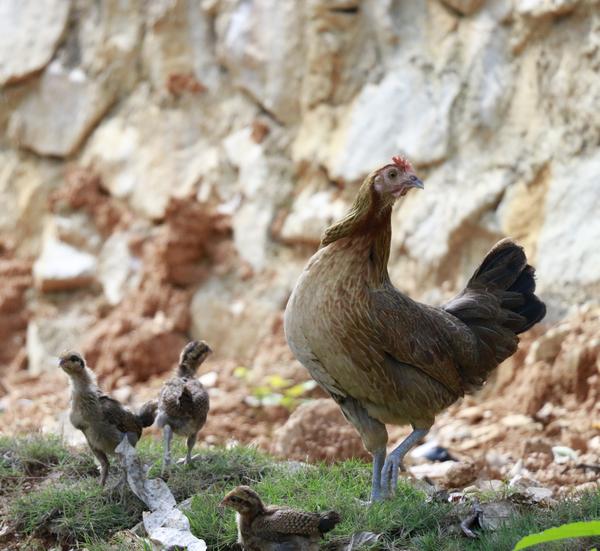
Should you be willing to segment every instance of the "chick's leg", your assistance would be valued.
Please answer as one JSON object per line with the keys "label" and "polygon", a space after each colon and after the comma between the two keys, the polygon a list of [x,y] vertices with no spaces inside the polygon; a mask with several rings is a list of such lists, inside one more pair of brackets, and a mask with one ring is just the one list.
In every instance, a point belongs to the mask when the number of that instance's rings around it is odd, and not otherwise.
{"label": "chick's leg", "polygon": [[108,474],[109,468],[109,463],[107,455],[102,451],[95,448],[91,448],[95,456],[100,464],[100,469],[101,475],[100,480],[100,484],[103,488],[105,486]]}
{"label": "chick's leg", "polygon": [[384,493],[389,496],[394,493],[397,485],[399,470],[405,470],[403,464],[403,459],[407,452],[420,440],[428,433],[428,429],[414,429],[412,433],[393,450],[388,456],[383,466],[381,478],[381,487]]}
{"label": "chick's leg", "polygon": [[172,437],[172,430],[170,425],[165,424],[163,429],[164,441],[164,447],[163,464],[162,468],[161,475],[163,475],[171,462],[171,454],[170,449]]}
{"label": "chick's leg", "polygon": [[386,455],[386,447],[388,439],[387,429],[383,423],[371,417],[363,406],[359,402],[352,398],[348,397],[343,398],[334,396],[347,420],[352,423],[359,433],[365,447],[373,457],[373,476],[371,492],[371,502],[381,500],[383,496],[381,484],[381,473]]}
{"label": "chick's leg", "polygon": [[187,451],[185,460],[185,464],[190,464],[191,462],[191,456],[192,450],[196,442],[197,438],[197,434],[194,434],[187,437]]}

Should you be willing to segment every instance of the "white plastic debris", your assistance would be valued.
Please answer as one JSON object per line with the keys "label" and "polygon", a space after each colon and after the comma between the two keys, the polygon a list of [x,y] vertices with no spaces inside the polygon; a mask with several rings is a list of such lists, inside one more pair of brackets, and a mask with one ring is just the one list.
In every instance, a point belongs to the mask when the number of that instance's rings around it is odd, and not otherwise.
{"label": "white plastic debris", "polygon": [[191,534],[188,518],[176,507],[176,500],[164,481],[158,478],[147,480],[145,469],[134,449],[125,436],[115,450],[121,462],[127,473],[127,480],[130,487],[136,496],[145,503],[150,510],[143,513],[143,524],[149,538],[157,548],[167,550],[181,548],[191,551],[206,551],[207,547],[205,542]]}
{"label": "white plastic debris", "polygon": [[555,463],[560,464],[569,462],[571,460],[577,460],[577,452],[574,450],[566,446],[553,446],[552,451]]}

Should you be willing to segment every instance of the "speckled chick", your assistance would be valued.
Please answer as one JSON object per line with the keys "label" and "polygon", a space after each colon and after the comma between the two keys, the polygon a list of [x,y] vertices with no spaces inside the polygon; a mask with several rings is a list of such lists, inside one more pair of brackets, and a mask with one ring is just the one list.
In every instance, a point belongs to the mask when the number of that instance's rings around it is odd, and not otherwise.
{"label": "speckled chick", "polygon": [[135,446],[142,434],[142,429],[153,424],[158,403],[154,400],[143,405],[139,413],[134,413],[114,399],[101,391],[96,382],[95,374],[87,366],[83,356],[76,352],[70,351],[61,355],[59,359],[59,365],[70,378],[72,389],[70,420],[74,427],[82,431],[92,451],[100,463],[101,473],[100,484],[104,486],[107,478],[109,466],[108,456],[114,454],[115,447],[127,436],[131,445]]}
{"label": "speckled chick", "polygon": [[273,506],[265,506],[257,493],[248,486],[238,486],[224,497],[220,505],[234,509],[237,513],[238,541],[246,551],[315,551],[319,549],[319,541],[325,533],[331,531],[340,521],[339,513],[332,511],[321,513],[304,512],[285,507]]}
{"label": "speckled chick", "polygon": [[205,424],[209,409],[209,396],[203,385],[196,377],[196,371],[212,351],[205,341],[192,341],[185,346],[181,353],[175,376],[168,380],[162,388],[159,399],[157,419],[157,425],[163,429],[165,445],[163,464],[163,471],[171,463],[170,448],[173,433],[187,437],[187,445],[186,464],[191,461],[191,451],[197,439],[197,434]]}

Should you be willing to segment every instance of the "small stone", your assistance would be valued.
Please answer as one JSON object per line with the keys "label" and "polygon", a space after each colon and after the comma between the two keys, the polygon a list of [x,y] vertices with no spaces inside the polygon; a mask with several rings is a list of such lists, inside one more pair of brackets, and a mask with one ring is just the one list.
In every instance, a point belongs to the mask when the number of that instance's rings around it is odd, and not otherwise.
{"label": "small stone", "polygon": [[550,443],[546,440],[542,438],[538,437],[534,437],[524,440],[522,455],[526,455],[534,453],[540,453],[552,456],[552,447]]}
{"label": "small stone", "polygon": [[473,482],[477,477],[477,470],[476,466],[473,462],[461,461],[459,462],[450,462],[450,468],[441,482],[446,488],[461,488]]}
{"label": "small stone", "polygon": [[484,418],[484,412],[482,408],[478,406],[472,406],[460,410],[457,415],[457,417],[466,420],[472,424],[476,424]]}
{"label": "small stone", "polygon": [[528,495],[535,503],[543,503],[550,504],[555,501],[552,499],[553,493],[552,489],[541,487],[536,486],[526,487],[525,494]]}
{"label": "small stone", "polygon": [[525,428],[533,430],[541,430],[541,424],[537,423],[529,416],[521,414],[512,414],[508,415],[501,419],[501,423],[505,426],[509,428]]}

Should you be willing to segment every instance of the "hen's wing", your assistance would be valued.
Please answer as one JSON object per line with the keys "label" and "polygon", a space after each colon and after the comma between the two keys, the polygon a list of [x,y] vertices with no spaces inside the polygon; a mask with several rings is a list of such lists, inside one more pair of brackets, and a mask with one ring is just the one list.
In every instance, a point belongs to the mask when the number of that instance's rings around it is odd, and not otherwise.
{"label": "hen's wing", "polygon": [[99,394],[99,401],[103,417],[111,424],[117,427],[117,429],[123,433],[135,433],[140,438],[142,431],[142,426],[137,416],[128,409],[123,406],[116,400],[105,394]]}
{"label": "hen's wing", "polygon": [[320,514],[298,511],[286,508],[278,508],[256,518],[252,526],[252,531],[265,540],[276,542],[283,542],[291,536],[318,537],[320,533],[319,526],[321,519]]}
{"label": "hen's wing", "polygon": [[396,362],[416,368],[442,385],[449,391],[457,396],[462,395],[464,391],[459,369],[461,362],[468,359],[473,360],[477,354],[475,337],[463,323],[442,310],[418,303],[405,296],[391,286],[371,291],[372,305],[370,316],[372,323],[371,335],[376,346],[386,356],[394,360],[388,364]]}

